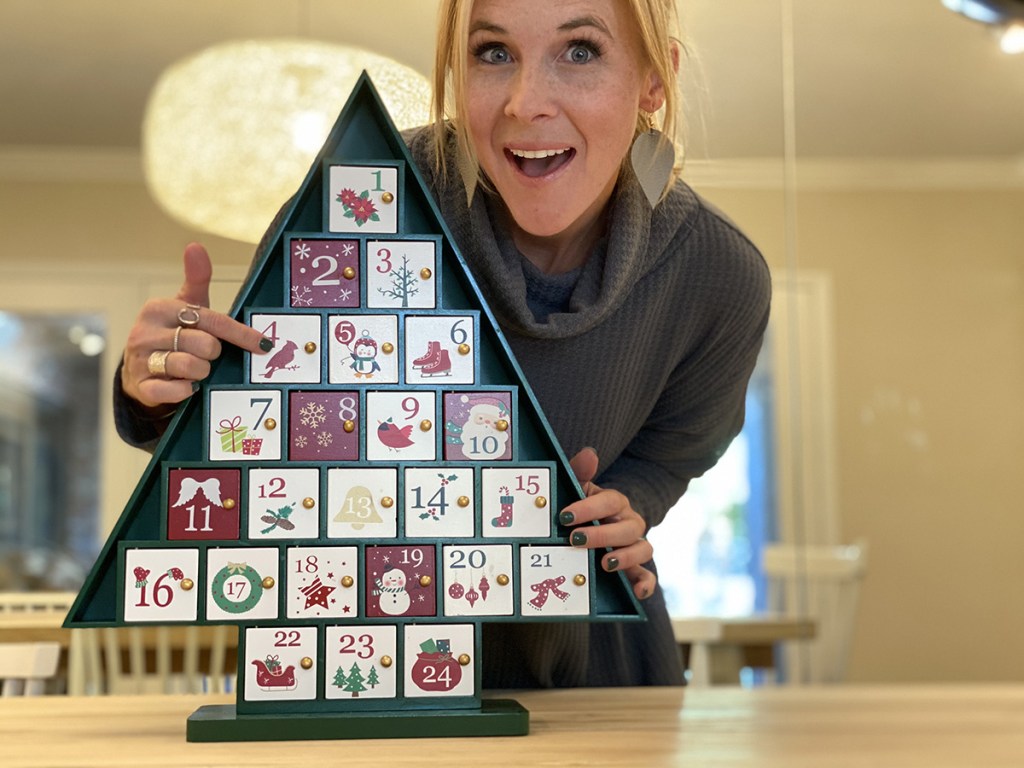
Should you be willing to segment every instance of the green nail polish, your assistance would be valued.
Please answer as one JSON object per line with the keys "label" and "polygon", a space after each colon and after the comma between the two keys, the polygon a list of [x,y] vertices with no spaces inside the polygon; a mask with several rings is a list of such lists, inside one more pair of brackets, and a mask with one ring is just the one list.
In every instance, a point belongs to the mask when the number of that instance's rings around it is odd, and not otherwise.
{"label": "green nail polish", "polygon": [[619,560],[614,557],[610,557],[606,559],[604,568],[608,572],[612,572],[616,571],[619,567]]}
{"label": "green nail polish", "polygon": [[572,525],[575,520],[574,514],[570,511],[565,511],[560,512],[559,517],[559,523],[565,526]]}
{"label": "green nail polish", "polygon": [[262,351],[267,352],[274,348],[274,343],[270,338],[262,337],[259,343],[259,346]]}
{"label": "green nail polish", "polygon": [[585,547],[587,544],[587,536],[585,532],[577,530],[570,535],[570,544],[575,547]]}
{"label": "green nail polish", "polygon": [[201,386],[200,382],[198,381],[193,381],[191,385],[192,391],[194,393],[198,392]]}

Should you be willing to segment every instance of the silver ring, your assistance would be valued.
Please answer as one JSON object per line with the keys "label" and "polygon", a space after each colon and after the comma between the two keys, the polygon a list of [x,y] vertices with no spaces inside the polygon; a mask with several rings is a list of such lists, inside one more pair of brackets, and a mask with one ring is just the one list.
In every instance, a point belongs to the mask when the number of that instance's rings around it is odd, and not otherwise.
{"label": "silver ring", "polygon": [[162,351],[155,351],[151,353],[147,361],[147,366],[150,374],[156,376],[167,376],[166,365],[167,357],[172,353],[168,350]]}
{"label": "silver ring", "polygon": [[175,328],[173,343],[172,352],[179,352],[179,341],[181,332],[183,328],[181,325]]}
{"label": "silver ring", "polygon": [[199,311],[201,305],[186,304],[186,306],[180,309],[177,314],[177,319],[181,327],[194,327],[198,325],[200,318]]}

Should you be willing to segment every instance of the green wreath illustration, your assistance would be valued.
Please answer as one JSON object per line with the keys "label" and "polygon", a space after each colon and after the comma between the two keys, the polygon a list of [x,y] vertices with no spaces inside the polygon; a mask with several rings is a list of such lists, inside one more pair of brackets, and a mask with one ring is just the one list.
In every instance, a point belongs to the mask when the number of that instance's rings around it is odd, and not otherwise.
{"label": "green wreath illustration", "polygon": [[[214,601],[221,609],[228,613],[239,614],[248,612],[258,604],[264,591],[261,578],[258,572],[246,563],[227,563],[215,576],[211,584],[211,590]],[[249,595],[241,601],[233,601],[225,594],[224,589],[229,578],[236,575],[241,575],[249,583],[250,589]]]}

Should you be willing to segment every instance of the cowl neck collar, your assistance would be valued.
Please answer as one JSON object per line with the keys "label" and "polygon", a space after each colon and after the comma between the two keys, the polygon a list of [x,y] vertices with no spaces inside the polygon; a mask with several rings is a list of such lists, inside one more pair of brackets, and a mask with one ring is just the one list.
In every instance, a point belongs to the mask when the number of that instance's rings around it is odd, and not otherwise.
{"label": "cowl neck collar", "polygon": [[[515,247],[510,233],[502,227],[496,199],[481,187],[477,190],[471,205],[467,208],[465,189],[459,174],[450,174],[436,185],[441,209],[466,261],[481,284],[493,312],[503,326],[525,336],[550,339],[567,338],[587,332],[606,320],[628,297],[632,286],[651,272],[676,249],[667,248],[676,237],[691,229],[698,204],[695,195],[679,181],[664,199],[652,210],[631,168],[623,170],[610,203],[611,210],[605,237],[601,238],[582,267],[566,311],[549,315],[546,322],[537,322],[526,300],[526,282],[523,272],[523,258]],[[454,157],[450,155],[448,168],[456,167]]]}

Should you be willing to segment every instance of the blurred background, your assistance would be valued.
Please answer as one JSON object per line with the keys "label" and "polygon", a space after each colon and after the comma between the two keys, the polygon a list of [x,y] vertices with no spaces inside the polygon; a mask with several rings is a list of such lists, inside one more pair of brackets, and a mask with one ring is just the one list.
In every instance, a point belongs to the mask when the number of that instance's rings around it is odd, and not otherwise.
{"label": "blurred background", "polygon": [[[780,610],[812,617],[824,636],[831,620],[812,606],[810,553],[822,548],[856,559],[854,600],[845,597],[840,679],[852,682],[1024,680],[1024,612],[1015,591],[1024,580],[1024,215],[1024,57],[999,38],[1006,27],[970,19],[938,0],[823,2],[812,0],[680,0],[687,181],[747,231],[773,268],[773,321],[748,397],[748,425],[718,467],[698,482],[653,536],[672,612],[679,617],[742,617]],[[226,310],[247,267],[261,229],[302,177],[358,73],[368,66],[390,108],[412,124],[425,117],[424,87],[433,59],[434,0],[395,0],[369,5],[333,0],[135,0],[0,0],[0,592],[76,590],[145,468],[148,457],[121,444],[112,431],[110,384],[128,329],[145,297],[176,292],[184,244],[205,242],[215,261],[215,306]],[[806,588],[782,607],[772,599],[764,553],[774,545],[789,547]]]}

